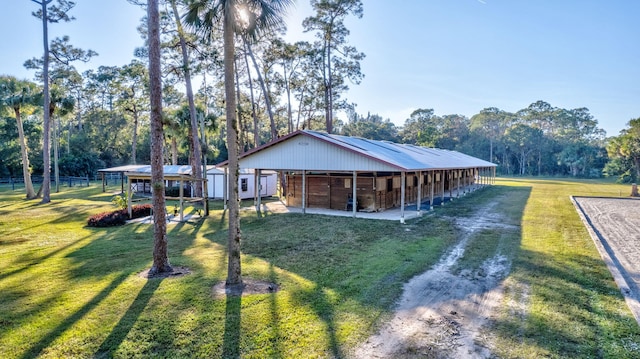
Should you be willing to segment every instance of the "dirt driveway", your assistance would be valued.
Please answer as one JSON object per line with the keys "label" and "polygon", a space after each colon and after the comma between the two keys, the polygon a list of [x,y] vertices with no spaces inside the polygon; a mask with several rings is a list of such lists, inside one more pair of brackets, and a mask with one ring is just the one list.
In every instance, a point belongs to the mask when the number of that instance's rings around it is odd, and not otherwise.
{"label": "dirt driveway", "polygon": [[[503,302],[504,294],[504,279],[510,271],[511,263],[510,253],[497,252],[485,260],[479,268],[456,270],[456,265],[463,256],[468,245],[477,233],[486,230],[519,231],[519,226],[511,223],[493,210],[499,203],[499,198],[480,208],[471,217],[454,219],[461,239],[436,265],[426,272],[415,277],[404,285],[403,294],[396,307],[393,318],[384,324],[380,330],[355,351],[355,358],[491,358],[491,338],[487,338],[484,329],[488,321]],[[518,305],[514,305],[514,315],[524,315],[525,306],[520,307],[522,313],[518,313]]]}
{"label": "dirt driveway", "polygon": [[640,323],[640,200],[629,198],[572,197],[573,202],[599,251],[613,276],[636,320]]}

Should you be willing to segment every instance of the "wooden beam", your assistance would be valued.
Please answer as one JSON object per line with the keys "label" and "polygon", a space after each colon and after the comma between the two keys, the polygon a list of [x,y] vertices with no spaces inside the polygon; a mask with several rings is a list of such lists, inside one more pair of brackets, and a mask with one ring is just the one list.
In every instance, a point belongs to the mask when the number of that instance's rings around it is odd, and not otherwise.
{"label": "wooden beam", "polygon": [[131,205],[132,197],[132,192],[131,187],[132,181],[131,177],[128,177],[128,190],[126,193],[127,199],[127,203],[129,218],[130,220],[132,217],[132,203]]}
{"label": "wooden beam", "polygon": [[431,171],[430,176],[430,210],[433,210],[434,191],[435,183],[435,171]]}
{"label": "wooden beam", "polygon": [[261,171],[260,169],[256,169],[257,177],[256,194],[257,192],[257,208],[260,209],[261,205]]}
{"label": "wooden beam", "polygon": [[403,225],[405,222],[405,213],[404,215],[405,207],[405,198],[406,188],[405,190],[406,184],[406,174],[403,170],[403,172],[401,172],[401,216],[400,221]]}
{"label": "wooden beam", "polygon": [[184,202],[183,195],[184,197],[183,183],[183,179],[179,180],[179,187],[180,215],[180,221],[182,222],[184,219]]}
{"label": "wooden beam", "polygon": [[302,208],[303,214],[306,213],[306,170],[303,170],[302,173]]}
{"label": "wooden beam", "polygon": [[356,218],[357,208],[358,204],[357,197],[357,172],[353,170],[352,177],[352,213],[354,218]]}
{"label": "wooden beam", "polygon": [[420,215],[421,213],[422,190],[423,182],[423,174],[420,170],[418,173],[418,181],[417,208],[417,214]]}
{"label": "wooden beam", "polygon": [[441,206],[444,206],[445,185],[445,170],[441,170],[440,182],[442,183],[440,185],[441,189]]}

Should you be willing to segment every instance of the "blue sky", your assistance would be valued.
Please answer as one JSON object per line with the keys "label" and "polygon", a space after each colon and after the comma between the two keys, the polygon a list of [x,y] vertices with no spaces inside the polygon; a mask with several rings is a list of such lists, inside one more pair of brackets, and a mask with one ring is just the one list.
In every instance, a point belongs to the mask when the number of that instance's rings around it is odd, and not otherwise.
{"label": "blue sky", "polygon": [[[553,106],[567,108],[587,107],[610,137],[617,135],[630,119],[640,117],[640,23],[636,20],[640,10],[640,1],[626,0],[402,0],[393,2],[386,0],[365,0],[363,19],[349,19],[346,23],[351,32],[349,42],[367,55],[361,66],[366,77],[360,85],[352,85],[346,97],[357,105],[358,113],[377,113],[399,125],[417,108],[433,108],[438,115],[455,114],[470,116],[487,107],[496,107],[508,111],[517,111],[538,100],[544,100]],[[52,36],[69,35],[74,46],[93,49],[101,54],[86,65],[78,66],[82,70],[103,65],[125,65],[133,58],[133,49],[143,44],[136,30],[143,11],[123,0],[76,0],[76,7],[71,11],[76,21],[51,25]],[[0,43],[0,74],[9,74],[24,78],[33,78],[33,73],[23,68],[24,60],[42,55],[41,25],[30,13],[38,8],[31,0],[2,0],[4,5],[0,17],[0,32],[5,40]],[[311,34],[303,34],[300,23],[312,11],[307,1],[299,0],[288,16],[289,40],[313,39]]]}

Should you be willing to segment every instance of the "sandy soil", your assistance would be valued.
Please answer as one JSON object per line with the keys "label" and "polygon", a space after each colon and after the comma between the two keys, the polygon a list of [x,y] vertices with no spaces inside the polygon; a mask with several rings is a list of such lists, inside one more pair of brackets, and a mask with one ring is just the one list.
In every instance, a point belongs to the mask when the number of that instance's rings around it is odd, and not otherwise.
{"label": "sandy soil", "polygon": [[[518,229],[504,224],[504,220],[491,210],[498,204],[494,201],[479,209],[473,217],[455,220],[462,236],[457,245],[444,255],[434,267],[405,284],[403,294],[397,305],[393,318],[382,326],[380,330],[355,351],[355,358],[492,358],[490,347],[491,340],[483,329],[492,315],[503,302],[504,290],[503,278],[510,272],[511,259],[500,253],[486,260],[478,270],[463,270],[458,274],[453,273],[452,268],[463,255],[466,247],[475,232],[485,228],[495,228]],[[518,312],[526,310],[517,303],[512,303],[513,315],[525,315]],[[520,291],[526,293],[526,288]]]}
{"label": "sandy soil", "polygon": [[640,200],[631,198],[571,197],[595,244],[613,276],[636,320],[640,323]]}

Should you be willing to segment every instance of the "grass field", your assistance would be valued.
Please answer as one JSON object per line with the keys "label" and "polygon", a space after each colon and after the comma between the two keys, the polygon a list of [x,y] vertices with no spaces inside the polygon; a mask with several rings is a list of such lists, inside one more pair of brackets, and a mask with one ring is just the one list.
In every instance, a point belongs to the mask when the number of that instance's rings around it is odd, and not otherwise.
{"label": "grass field", "polygon": [[[405,225],[395,222],[296,214],[256,216],[255,212],[243,211],[243,274],[249,277],[277,282],[282,288],[278,293],[226,299],[213,298],[211,288],[226,276],[226,236],[225,213],[218,206],[205,221],[168,226],[170,263],[190,268],[192,274],[179,278],[145,280],[136,275],[150,266],[153,242],[151,225],[134,223],[122,227],[94,229],[85,226],[88,215],[112,209],[110,194],[101,193],[99,187],[65,188],[47,205],[22,200],[22,193],[0,188],[0,358],[133,357],[317,358],[346,357],[357,344],[365,340],[389,315],[405,281],[432,266],[458,239],[451,216],[470,216],[474,208],[498,197],[503,198],[495,210],[504,212],[511,219],[521,218],[521,229],[516,235],[495,230],[481,233],[471,242],[459,268],[475,266],[498,251],[509,251],[514,257],[511,274],[506,280],[505,311],[498,313],[489,330],[495,338],[495,355],[507,358],[640,358],[640,331],[569,200],[569,195],[594,195],[615,196],[628,194],[628,187],[603,182],[554,179],[502,179],[495,186],[476,192]],[[523,307],[515,312],[513,302]]]}

